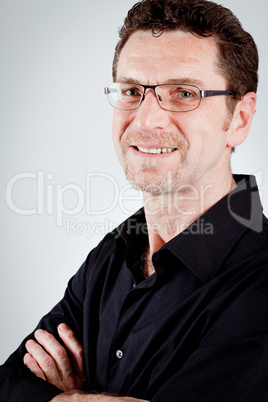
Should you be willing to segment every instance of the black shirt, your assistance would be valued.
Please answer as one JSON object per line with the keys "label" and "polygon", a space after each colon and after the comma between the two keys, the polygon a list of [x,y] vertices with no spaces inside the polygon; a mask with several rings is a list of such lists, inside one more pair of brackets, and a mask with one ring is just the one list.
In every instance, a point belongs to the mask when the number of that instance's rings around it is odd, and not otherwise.
{"label": "black shirt", "polygon": [[[263,215],[255,180],[251,177],[237,176],[238,187],[214,206],[183,232],[162,247],[152,258],[156,272],[147,279],[143,277],[141,257],[148,246],[147,228],[143,210],[139,211],[107,236],[90,254],[78,272],[70,281],[64,297],[47,316],[42,319],[38,326],[51,332],[58,339],[56,328],[59,323],[65,322],[74,330],[84,346],[86,371],[89,391],[105,392],[131,396],[156,402],[170,401],[189,402],[262,402],[268,399],[268,221]],[[20,347],[0,369],[0,401],[47,401],[59,393],[58,389],[32,375],[22,364],[25,340]]]}

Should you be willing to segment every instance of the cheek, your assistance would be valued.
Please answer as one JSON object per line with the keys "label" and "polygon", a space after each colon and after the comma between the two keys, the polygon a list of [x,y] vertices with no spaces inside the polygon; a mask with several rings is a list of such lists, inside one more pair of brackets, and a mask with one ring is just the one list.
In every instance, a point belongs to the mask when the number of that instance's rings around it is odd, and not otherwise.
{"label": "cheek", "polygon": [[123,157],[123,152],[121,140],[126,130],[129,125],[129,119],[127,113],[128,112],[121,111],[117,109],[114,110],[112,129],[112,134],[114,146],[117,156],[120,162],[122,163]]}
{"label": "cheek", "polygon": [[124,134],[131,128],[131,124],[135,118],[135,114],[132,110],[132,112],[119,110],[118,109],[114,109],[113,122],[112,130],[113,134],[113,139],[115,147],[120,149],[121,147],[121,141]]}
{"label": "cheek", "polygon": [[129,121],[128,114],[126,111],[121,111],[117,109],[114,109],[113,122],[112,129],[113,135],[113,139],[115,143],[118,142],[120,142],[121,138],[129,124],[128,121]]}
{"label": "cheek", "polygon": [[188,144],[188,156],[187,161],[192,164],[194,160],[204,163],[209,160],[219,157],[224,150],[226,145],[226,134],[223,130],[223,119],[213,115],[210,113],[201,113],[197,109],[196,114],[194,111],[182,117],[178,123],[176,124],[182,134],[185,138]]}
{"label": "cheek", "polygon": [[112,136],[115,149],[117,155],[119,158],[120,148],[120,140],[122,135],[121,132],[121,126],[120,119],[116,110],[115,111],[113,117],[112,132]]}
{"label": "cheek", "polygon": [[112,131],[112,133],[114,142],[115,142],[118,136],[119,128],[119,124],[118,117],[115,109],[113,116]]}

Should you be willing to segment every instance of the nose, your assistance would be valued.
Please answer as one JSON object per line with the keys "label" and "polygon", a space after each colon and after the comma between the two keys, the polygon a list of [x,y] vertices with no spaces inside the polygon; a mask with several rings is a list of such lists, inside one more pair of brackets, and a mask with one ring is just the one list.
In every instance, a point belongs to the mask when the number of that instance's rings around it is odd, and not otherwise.
{"label": "nose", "polygon": [[155,95],[154,91],[152,89],[145,91],[147,92],[144,96],[144,98],[140,106],[137,110],[133,123],[139,131],[151,131],[154,129],[165,129],[168,125],[170,121],[169,112],[168,112],[161,108]]}

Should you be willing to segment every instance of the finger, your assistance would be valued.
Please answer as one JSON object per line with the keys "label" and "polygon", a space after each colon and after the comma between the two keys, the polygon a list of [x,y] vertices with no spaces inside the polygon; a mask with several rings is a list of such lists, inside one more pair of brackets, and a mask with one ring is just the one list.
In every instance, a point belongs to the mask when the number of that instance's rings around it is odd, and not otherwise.
{"label": "finger", "polygon": [[34,374],[38,377],[46,381],[46,378],[43,372],[36,361],[30,354],[31,353],[26,353],[23,359],[23,360],[26,367]]}
{"label": "finger", "polygon": [[60,375],[53,359],[50,355],[46,353],[44,349],[38,343],[33,340],[30,340],[26,342],[26,348],[28,352],[37,363],[43,372],[47,381],[55,385],[59,383],[61,379]]}
{"label": "finger", "polygon": [[68,379],[68,378],[73,376],[73,370],[67,353],[64,347],[62,347],[52,334],[44,330],[39,329],[35,332],[35,336],[38,342],[44,347],[47,352],[53,359],[55,365],[62,380]]}
{"label": "finger", "polygon": [[85,379],[84,364],[84,353],[83,348],[81,344],[76,337],[73,331],[67,325],[62,323],[58,327],[58,332],[60,337],[64,343],[66,347],[69,352],[73,366],[77,374],[81,379]]}

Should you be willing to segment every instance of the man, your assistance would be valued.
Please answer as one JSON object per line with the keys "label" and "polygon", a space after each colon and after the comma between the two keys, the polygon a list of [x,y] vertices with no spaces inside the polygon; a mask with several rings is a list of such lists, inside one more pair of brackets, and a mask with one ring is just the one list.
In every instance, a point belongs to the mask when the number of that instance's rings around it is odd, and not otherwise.
{"label": "man", "polygon": [[1,369],[0,400],[23,401],[118,401],[122,400],[179,401],[266,401],[268,396],[267,376],[268,356],[268,258],[267,219],[263,216],[254,177],[233,176],[230,167],[231,151],[246,139],[255,110],[257,85],[258,54],[253,40],[229,10],[205,0],[143,0],[131,9],[121,30],[113,65],[113,84],[104,89],[114,109],[113,136],[116,152],[130,182],[144,193],[144,207],[106,237],[90,254],[78,272],[70,281],[63,300],[40,322],[36,331],[27,338]]}

